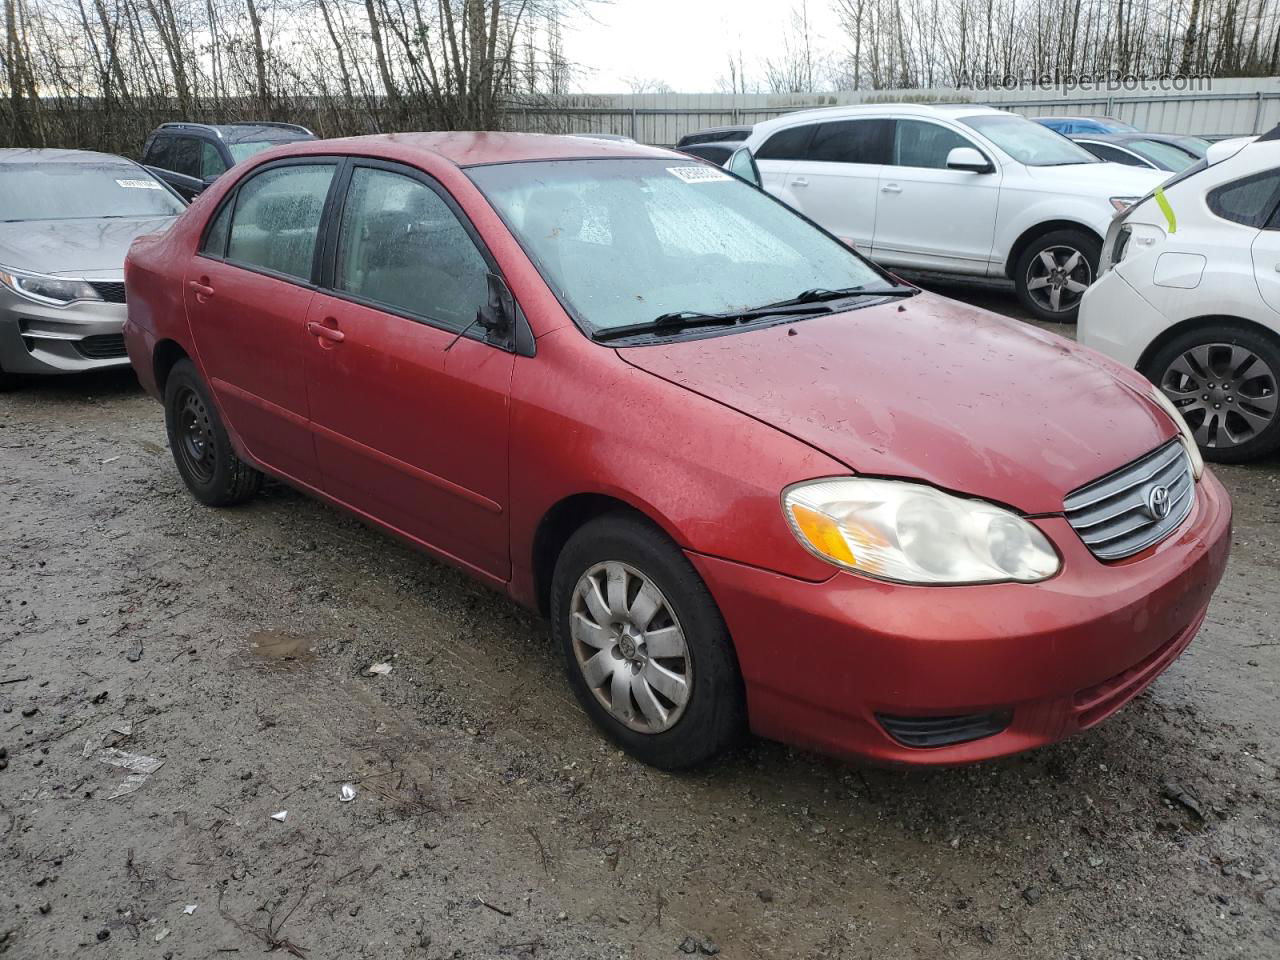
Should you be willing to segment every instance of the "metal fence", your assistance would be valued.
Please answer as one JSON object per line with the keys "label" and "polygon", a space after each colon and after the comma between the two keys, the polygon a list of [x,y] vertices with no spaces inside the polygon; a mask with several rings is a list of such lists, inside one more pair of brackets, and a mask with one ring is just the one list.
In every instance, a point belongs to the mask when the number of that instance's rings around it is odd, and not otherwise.
{"label": "metal fence", "polygon": [[1248,79],[1204,80],[1205,89],[1179,93],[1116,92],[1046,96],[1040,91],[983,92],[949,89],[854,91],[817,95],[642,94],[566,96],[551,104],[512,105],[504,112],[507,129],[528,132],[569,133],[603,133],[629,136],[646,144],[673,145],[682,135],[707,127],[756,123],[798,110],[826,106],[899,102],[987,104],[1029,116],[1054,115],[1107,115],[1129,122],[1143,130],[1219,137],[1262,133],[1280,123],[1280,78]]}

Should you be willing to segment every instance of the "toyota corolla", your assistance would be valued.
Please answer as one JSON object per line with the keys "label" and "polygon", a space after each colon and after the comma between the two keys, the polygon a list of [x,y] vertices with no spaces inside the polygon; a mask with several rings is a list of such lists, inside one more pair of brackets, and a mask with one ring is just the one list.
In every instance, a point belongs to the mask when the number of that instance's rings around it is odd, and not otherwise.
{"label": "toyota corolla", "polygon": [[163,235],[137,240],[126,263],[128,353],[145,387],[163,402],[176,468],[197,500],[217,508],[246,501],[269,474],[450,562],[550,619],[574,692],[597,726],[637,758],[667,768],[709,760],[746,731],[839,754],[899,764],[961,764],[1046,744],[1097,724],[1150,684],[1193,640],[1227,560],[1231,506],[1172,407],[1139,375],[1063,339],[905,285],[771,197],[719,168],[652,147],[569,138],[453,132],[300,143],[265,153],[218,181]]}

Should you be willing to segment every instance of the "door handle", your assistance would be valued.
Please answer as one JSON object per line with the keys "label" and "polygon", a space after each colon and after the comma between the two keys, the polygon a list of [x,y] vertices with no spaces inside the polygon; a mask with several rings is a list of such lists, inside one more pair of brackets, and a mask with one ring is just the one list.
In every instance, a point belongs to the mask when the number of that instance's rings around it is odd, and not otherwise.
{"label": "door handle", "polygon": [[902,189],[899,184],[890,183],[882,186],[881,191],[887,193],[901,193]]}
{"label": "door handle", "polygon": [[194,293],[199,302],[203,302],[214,295],[215,292],[213,288],[207,284],[207,278],[201,278],[201,281],[189,280],[187,285]]}
{"label": "door handle", "polygon": [[[340,330],[335,327],[331,327],[324,324],[313,321],[306,322],[306,329],[309,333],[318,338],[328,340],[335,343],[339,343],[345,340],[345,334]],[[331,323],[333,318],[329,318]]]}
{"label": "door handle", "polygon": [[797,187],[803,187],[808,185],[808,179],[801,177],[797,177],[792,182],[792,186]]}

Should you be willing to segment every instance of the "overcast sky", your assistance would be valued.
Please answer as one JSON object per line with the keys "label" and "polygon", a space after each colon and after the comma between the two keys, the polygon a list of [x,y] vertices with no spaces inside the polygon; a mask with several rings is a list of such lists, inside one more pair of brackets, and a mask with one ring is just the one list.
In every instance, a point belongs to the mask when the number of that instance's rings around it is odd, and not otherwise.
{"label": "overcast sky", "polygon": [[[779,39],[789,25],[793,4],[781,0],[614,0],[590,6],[590,16],[566,18],[564,40],[567,58],[580,68],[575,88],[581,92],[604,93],[630,92],[630,78],[650,78],[666,81],[676,92],[719,92],[718,79],[727,74],[728,51],[742,48],[748,82],[762,81],[764,58],[778,56]],[[832,51],[840,46],[838,23],[826,0],[809,0],[809,17],[816,40]]]}

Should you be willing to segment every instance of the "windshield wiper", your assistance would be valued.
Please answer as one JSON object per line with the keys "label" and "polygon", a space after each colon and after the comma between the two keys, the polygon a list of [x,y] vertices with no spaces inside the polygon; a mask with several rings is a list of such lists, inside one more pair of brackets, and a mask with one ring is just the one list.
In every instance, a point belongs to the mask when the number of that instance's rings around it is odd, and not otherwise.
{"label": "windshield wiper", "polygon": [[875,287],[859,286],[837,289],[815,288],[803,291],[793,298],[775,303],[771,307],[784,307],[799,304],[820,303],[857,296],[898,297],[910,297],[920,292],[918,288],[908,285],[891,287]]}
{"label": "windshield wiper", "polygon": [[752,320],[781,315],[807,315],[830,312],[830,308],[820,303],[803,304],[789,303],[722,313],[707,313],[695,311],[681,311],[665,313],[649,321],[595,330],[592,335],[594,340],[603,341],[623,338],[642,333],[661,333],[700,326],[723,325],[732,325]]}

